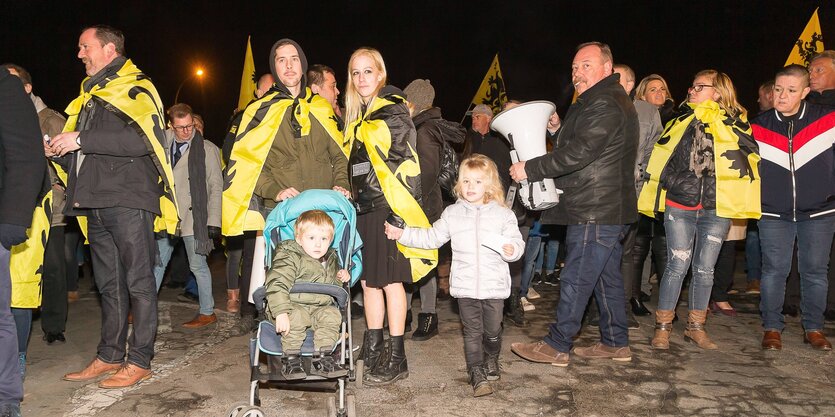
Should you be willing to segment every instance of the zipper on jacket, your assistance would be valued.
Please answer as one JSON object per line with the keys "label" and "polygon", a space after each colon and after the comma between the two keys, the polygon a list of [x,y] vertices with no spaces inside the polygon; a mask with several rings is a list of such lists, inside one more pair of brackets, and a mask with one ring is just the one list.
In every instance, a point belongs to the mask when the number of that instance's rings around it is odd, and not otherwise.
{"label": "zipper on jacket", "polygon": [[479,226],[480,218],[480,211],[479,207],[475,207],[476,212],[475,221],[475,237],[476,245],[475,249],[476,253],[476,274],[475,278],[476,282],[476,286],[475,299],[481,299],[480,288],[480,284],[481,278],[479,269],[480,265],[480,245],[479,234],[480,224]]}
{"label": "zipper on jacket", "polygon": [[792,183],[792,220],[796,222],[797,221],[796,212],[797,205],[796,186],[795,167],[793,149],[793,129],[794,125],[793,120],[788,122],[788,151],[789,161]]}

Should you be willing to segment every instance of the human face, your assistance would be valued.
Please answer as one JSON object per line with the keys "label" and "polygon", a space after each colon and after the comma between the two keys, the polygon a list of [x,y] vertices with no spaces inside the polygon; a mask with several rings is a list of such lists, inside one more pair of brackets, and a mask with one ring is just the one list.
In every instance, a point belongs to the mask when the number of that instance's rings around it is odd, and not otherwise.
{"label": "human face", "polygon": [[484,204],[484,197],[487,187],[487,183],[489,180],[484,173],[479,170],[465,169],[461,173],[461,189],[463,198],[470,203],[475,204]]}
{"label": "human face", "polygon": [[809,68],[810,76],[810,86],[812,91],[818,92],[822,92],[826,90],[835,89],[835,66],[830,58],[820,58],[812,61]]}
{"label": "human face", "polygon": [[337,82],[334,75],[329,72],[323,72],[324,79],[321,85],[314,85],[315,89],[314,93],[317,93],[330,102],[331,106],[336,106],[338,96],[340,92],[337,87]]}
{"label": "human face", "polygon": [[305,253],[315,259],[320,259],[326,254],[331,245],[333,237],[333,230],[329,228],[314,226],[309,228],[300,236],[296,236],[296,241],[303,249]]}
{"label": "human face", "polygon": [[807,85],[806,87],[803,78],[790,75],[776,77],[773,93],[773,107],[784,115],[789,116],[796,114],[800,108],[801,102],[811,90]]}
{"label": "human face", "polygon": [[625,70],[621,69],[615,69],[614,72],[620,75],[619,83],[624,89],[627,94],[630,94],[634,86],[634,79],[628,79],[629,76]]}
{"label": "human face", "polygon": [[612,73],[612,62],[603,62],[603,57],[600,48],[594,45],[590,45],[579,50],[575,56],[572,66],[572,81],[575,87],[577,94],[580,95],[600,81],[608,75]]}
{"label": "human face", "polygon": [[356,57],[351,64],[350,76],[353,84],[356,90],[366,104],[376,95],[379,85],[383,78],[383,75],[377,67],[373,59],[368,55],[363,54]]}
{"label": "human face", "polygon": [[177,140],[181,142],[190,140],[193,136],[195,124],[192,115],[188,115],[182,118],[178,118],[174,117],[171,123],[173,129]]}
{"label": "human face", "polygon": [[266,93],[272,86],[274,82],[274,77],[270,74],[266,74],[260,78],[255,93],[255,98],[259,98],[263,97]]}
{"label": "human face", "polygon": [[644,96],[644,100],[658,107],[662,107],[666,100],[668,96],[668,92],[664,85],[663,81],[657,80],[651,80],[647,85],[646,91]]}
{"label": "human face", "polygon": [[761,112],[773,108],[773,88],[765,88],[761,87],[758,91],[758,105]]}
{"label": "human face", "polygon": [[489,131],[489,127],[492,117],[484,114],[478,113],[480,114],[472,114],[472,129],[477,132],[483,135]]}
{"label": "human face", "polygon": [[709,100],[717,101],[719,99],[719,95],[713,85],[713,80],[707,76],[700,76],[695,78],[692,86],[688,88],[688,102],[697,104]]}
{"label": "human face", "polygon": [[113,61],[117,55],[115,51],[115,46],[111,43],[102,46],[101,41],[95,36],[97,29],[87,29],[80,35],[78,46],[79,50],[77,57],[85,64],[85,71],[88,76],[93,76]]}
{"label": "human face", "polygon": [[301,89],[302,67],[301,61],[296,46],[287,44],[276,49],[275,60],[275,69],[280,82],[289,89],[292,94],[298,95]]}

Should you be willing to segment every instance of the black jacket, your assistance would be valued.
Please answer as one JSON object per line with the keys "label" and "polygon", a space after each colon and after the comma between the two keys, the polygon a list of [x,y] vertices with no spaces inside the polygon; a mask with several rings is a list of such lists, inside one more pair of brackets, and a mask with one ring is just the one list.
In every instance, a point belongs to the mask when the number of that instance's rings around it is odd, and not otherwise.
{"label": "black jacket", "polygon": [[19,78],[3,70],[0,74],[0,224],[11,224],[27,228],[31,225],[32,217],[44,180],[46,165],[37,114],[32,101],[25,92]]}
{"label": "black jacket", "polygon": [[618,82],[619,74],[613,74],[600,81],[578,97],[576,102],[570,107],[557,135],[556,144],[552,152],[527,161],[525,168],[529,180],[535,182],[547,178],[555,178],[556,186],[564,191],[558,205],[544,212],[541,218],[542,224],[560,224],[567,225],[589,223],[616,225],[627,224],[637,221],[637,199],[634,186],[634,172],[639,136],[639,122],[635,108],[628,96]]}
{"label": "black jacket", "polygon": [[[81,148],[84,158],[77,173],[78,151],[58,161],[67,168],[68,178],[65,215],[86,215],[86,209],[118,207],[141,209],[160,215],[159,199],[163,192],[158,171],[150,155],[152,151],[148,148],[139,128],[127,123],[128,118],[112,106],[95,96],[84,107],[79,115],[76,130],[80,132]],[[126,61],[120,56],[85,83],[85,89],[90,89],[97,82],[103,82],[107,76],[113,75]]]}
{"label": "black jacket", "polygon": [[430,223],[434,223],[440,216],[443,210],[443,203],[441,189],[438,183],[443,138],[436,122],[441,119],[441,108],[432,107],[414,116],[413,120],[416,130],[416,148],[419,158],[421,173],[422,199],[422,207]]}
{"label": "black jacket", "polygon": [[468,129],[466,137],[464,150],[462,160],[472,154],[481,154],[487,156],[496,163],[499,177],[502,182],[503,189],[506,191],[512,184],[509,171],[512,162],[510,155],[511,148],[509,142],[499,134],[491,130],[487,134],[483,135],[476,131]]}
{"label": "black jacket", "polygon": [[[706,209],[716,209],[716,183],[715,170],[698,177],[690,167],[690,162],[697,120],[693,119],[685,131],[660,176],[660,185],[667,190],[666,199],[685,206],[695,207],[700,204]],[[681,116],[687,117],[688,113]]]}
{"label": "black jacket", "polygon": [[835,89],[831,89],[821,92],[817,92],[813,91],[808,94],[805,99],[806,102],[831,108],[835,108]]}

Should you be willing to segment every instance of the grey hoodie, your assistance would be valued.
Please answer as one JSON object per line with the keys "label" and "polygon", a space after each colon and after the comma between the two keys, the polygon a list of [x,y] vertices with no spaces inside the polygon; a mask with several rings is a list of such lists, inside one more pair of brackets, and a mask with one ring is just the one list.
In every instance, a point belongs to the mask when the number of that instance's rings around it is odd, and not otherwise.
{"label": "grey hoodie", "polygon": [[308,69],[308,62],[304,52],[298,43],[291,39],[287,38],[283,38],[273,44],[270,54],[269,61],[270,69],[275,81],[273,88],[283,92],[292,98],[292,95],[287,87],[281,82],[275,67],[275,63],[276,49],[283,43],[288,43],[293,45],[297,50],[300,60],[302,68],[302,75],[300,83],[301,87],[299,98],[304,98],[306,93],[307,80],[306,79],[306,73]]}

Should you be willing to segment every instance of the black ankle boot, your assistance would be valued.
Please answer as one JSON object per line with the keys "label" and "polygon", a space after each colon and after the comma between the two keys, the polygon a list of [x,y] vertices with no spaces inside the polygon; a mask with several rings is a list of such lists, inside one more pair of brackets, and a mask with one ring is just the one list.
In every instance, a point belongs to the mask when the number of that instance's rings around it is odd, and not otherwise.
{"label": "black ankle boot", "polygon": [[404,346],[404,336],[390,336],[390,349],[387,355],[382,355],[389,360],[379,363],[378,366],[365,377],[363,382],[367,385],[386,385],[401,379],[407,378],[409,374],[406,356]]}
{"label": "black ankle boot", "polygon": [[486,375],[488,381],[500,380],[501,368],[499,358],[501,347],[501,335],[494,340],[485,337],[483,342],[484,352],[484,367]]}
{"label": "black ankle boot", "polygon": [[519,295],[521,289],[517,288],[511,288],[511,295],[508,300],[507,316],[514,325],[518,327],[526,327],[530,324],[526,319]]}
{"label": "black ankle boot", "polygon": [[652,314],[650,310],[645,306],[643,301],[640,298],[632,297],[629,301],[632,311],[635,316],[648,316]]}
{"label": "black ankle boot", "polygon": [[364,361],[364,367],[365,377],[367,377],[373,369],[377,367],[384,350],[383,329],[371,329],[365,331],[363,337],[363,344],[360,352],[358,358]]}
{"label": "black ankle boot", "polygon": [[418,322],[417,329],[411,336],[412,340],[419,341],[424,341],[429,339],[438,334],[438,321],[437,314],[433,313],[418,313]]}
{"label": "black ankle boot", "polygon": [[468,368],[469,380],[473,390],[473,396],[478,397],[492,394],[493,390],[488,381],[485,370],[481,363]]}

